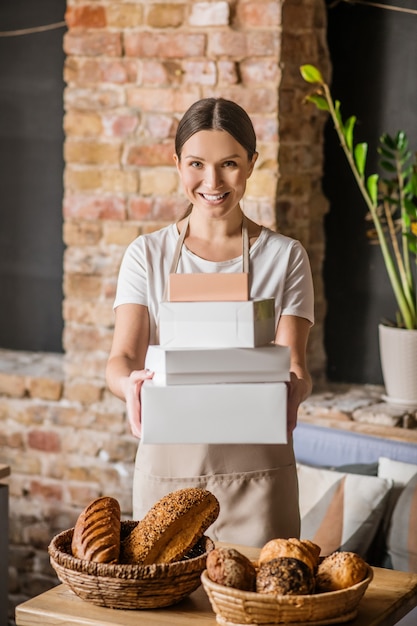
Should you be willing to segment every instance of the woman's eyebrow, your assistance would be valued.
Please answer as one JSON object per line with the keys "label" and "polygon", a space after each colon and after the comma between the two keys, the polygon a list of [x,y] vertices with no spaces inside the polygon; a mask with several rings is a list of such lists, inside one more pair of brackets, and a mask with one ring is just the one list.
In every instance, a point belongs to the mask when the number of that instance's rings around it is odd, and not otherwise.
{"label": "woman's eyebrow", "polygon": [[[242,157],[238,154],[232,154],[232,155],[224,157],[222,157],[221,161],[226,161],[228,160],[241,158]],[[193,155],[187,155],[183,158],[188,159],[192,159],[201,161],[205,161],[205,159],[199,156]]]}

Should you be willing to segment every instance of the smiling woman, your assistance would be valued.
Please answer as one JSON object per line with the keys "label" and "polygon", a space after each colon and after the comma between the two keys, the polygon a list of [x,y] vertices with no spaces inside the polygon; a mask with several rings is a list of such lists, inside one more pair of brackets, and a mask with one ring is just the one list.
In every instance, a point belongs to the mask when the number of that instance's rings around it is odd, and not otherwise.
{"label": "smiling woman", "polygon": [[[257,159],[256,138],[250,118],[238,104],[224,99],[209,98],[197,102],[186,112],[178,127],[174,158],[181,181],[190,203],[187,213],[178,223],[138,238],[129,245],[121,266],[115,302],[115,325],[113,343],[107,366],[107,381],[112,392],[125,401],[132,434],[141,438],[141,387],[154,374],[144,369],[145,357],[149,345],[158,343],[158,326],[159,310],[173,258],[178,254],[177,272],[186,274],[241,273],[242,258],[248,258],[250,273],[250,298],[273,298],[275,303],[275,342],[289,347],[291,352],[291,374],[287,394],[287,419],[288,443],[269,445],[262,444],[228,445],[196,444],[138,445],[133,493],[133,517],[140,520],[155,502],[173,490],[193,486],[210,490],[220,501],[220,515],[209,531],[216,540],[261,545],[273,537],[296,537],[299,533],[298,491],[292,440],[299,405],[311,391],[311,380],[306,364],[306,345],[313,318],[313,286],[307,254],[299,242],[256,224],[243,214],[240,204]],[[229,418],[225,409],[224,420]]]}

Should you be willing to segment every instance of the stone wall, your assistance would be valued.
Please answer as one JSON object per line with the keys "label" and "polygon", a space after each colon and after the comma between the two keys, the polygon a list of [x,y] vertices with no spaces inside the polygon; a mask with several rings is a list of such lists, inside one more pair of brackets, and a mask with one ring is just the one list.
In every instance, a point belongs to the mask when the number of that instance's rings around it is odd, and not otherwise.
{"label": "stone wall", "polygon": [[105,492],[120,499],[124,518],[130,516],[132,472],[136,443],[127,430],[123,404],[111,396],[105,385],[104,370],[111,340],[113,319],[112,304],[120,260],[128,243],[137,236],[167,224],[176,218],[186,205],[172,160],[174,131],[183,112],[195,99],[216,94],[239,101],[251,116],[258,136],[260,157],[249,185],[243,207],[249,217],[301,240],[309,253],[315,282],[317,319],[309,346],[309,364],[315,380],[322,380],[325,364],[322,336],[325,307],[321,274],[324,247],[323,216],[328,206],[321,192],[323,116],[302,103],[306,88],[299,74],[299,65],[310,61],[329,73],[324,2],[313,0],[238,0],[202,2],[186,0],[172,2],[99,0],[68,0],[65,51],[65,193],[63,201],[65,254],[64,263],[64,355],[13,353],[0,350],[0,462],[10,465],[10,607],[57,583],[49,564],[46,547],[55,533],[72,526],[82,507]]}

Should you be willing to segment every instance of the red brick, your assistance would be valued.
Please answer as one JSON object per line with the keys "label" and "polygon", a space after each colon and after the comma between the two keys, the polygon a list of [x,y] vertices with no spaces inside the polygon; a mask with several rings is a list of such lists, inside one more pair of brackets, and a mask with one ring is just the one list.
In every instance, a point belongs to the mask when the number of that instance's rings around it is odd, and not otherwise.
{"label": "red brick", "polygon": [[[264,2],[262,0],[258,0],[255,2],[238,2],[236,8],[236,22],[235,26],[239,26],[243,28],[250,27],[275,27],[275,28],[281,24],[281,3],[277,1],[271,2],[272,1]],[[301,10],[305,10],[304,5]]]}
{"label": "red brick", "polygon": [[139,196],[137,197],[132,197],[129,202],[128,207],[128,218],[135,220],[152,219],[152,213],[153,199],[149,198],[144,198]]}
{"label": "red brick", "polygon": [[128,150],[126,161],[128,165],[144,166],[173,165],[173,159],[174,147],[172,142],[168,143],[132,146]]}
{"label": "red brick", "polygon": [[71,57],[66,60],[65,67],[64,78],[67,83],[76,82],[78,86],[94,84],[95,83],[110,83],[117,84],[136,83],[138,72],[137,61],[122,59],[118,60],[90,59],[82,60],[76,57]]}
{"label": "red brick", "polygon": [[174,197],[156,197],[153,206],[153,219],[159,221],[166,221],[171,222],[176,220],[184,214],[185,210],[189,204],[189,201],[182,196]]}
{"label": "red brick", "polygon": [[45,452],[59,452],[61,449],[61,443],[59,435],[55,431],[37,430],[33,430],[28,432],[28,444],[30,448],[39,450]]}
{"label": "red brick", "polygon": [[191,60],[183,62],[184,80],[186,83],[207,85],[215,85],[217,81],[217,69],[216,65],[213,61],[205,60]]}
{"label": "red brick", "polygon": [[280,68],[276,59],[257,59],[251,58],[241,62],[239,67],[243,82],[249,86],[253,84],[253,85],[271,82],[277,84],[280,76]]}
{"label": "red brick", "polygon": [[73,274],[65,273],[64,278],[64,295],[67,297],[73,297],[83,299],[87,299],[99,297],[101,295],[102,287],[102,280],[100,276],[88,276],[77,274]]}
{"label": "red brick", "polygon": [[64,200],[63,211],[65,219],[75,219],[75,218],[88,220],[97,219],[125,219],[126,213],[125,198],[111,196],[111,197],[91,195],[67,195]]}
{"label": "red brick", "polygon": [[56,483],[36,481],[37,480],[32,480],[30,484],[30,497],[40,497],[47,500],[55,500],[62,501],[62,493],[63,493],[61,485]]}
{"label": "red brick", "polygon": [[90,31],[92,32],[68,31],[64,37],[64,51],[67,55],[86,56],[97,56],[101,55],[119,57],[122,55],[122,48],[121,37],[120,33],[102,31],[98,32]]}
{"label": "red brick", "polygon": [[145,126],[150,136],[161,139],[174,138],[178,122],[172,118],[174,117],[164,114],[153,114],[151,113],[146,116]]}
{"label": "red brick", "polygon": [[205,55],[206,38],[205,34],[170,33],[148,32],[127,32],[124,36],[124,42],[125,54],[128,56],[151,58],[169,58],[200,57]]}
{"label": "red brick", "polygon": [[86,5],[80,6],[68,6],[64,17],[69,28],[75,28],[79,27],[84,28],[102,28],[106,26],[106,16],[104,7],[100,6]]}
{"label": "red brick", "polygon": [[142,111],[157,112],[171,112],[175,110],[175,93],[172,89],[164,88],[131,88],[127,94],[127,105],[132,108],[137,108]]}
{"label": "red brick", "polygon": [[113,113],[104,114],[102,117],[103,134],[107,137],[128,137],[134,134],[138,126],[138,116],[134,113],[121,113]]}

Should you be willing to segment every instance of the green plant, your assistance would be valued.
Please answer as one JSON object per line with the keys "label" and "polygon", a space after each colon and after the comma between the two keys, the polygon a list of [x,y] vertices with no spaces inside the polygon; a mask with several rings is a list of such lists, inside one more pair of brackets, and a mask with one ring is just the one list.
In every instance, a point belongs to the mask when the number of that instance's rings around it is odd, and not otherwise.
{"label": "green plant", "polygon": [[331,117],[341,145],[360,191],[368,208],[367,218],[373,221],[375,235],[380,246],[387,272],[398,308],[397,317],[395,325],[409,329],[417,329],[417,292],[416,281],[417,259],[417,155],[410,152],[408,139],[404,131],[399,131],[394,137],[387,134],[382,135],[377,149],[380,156],[379,165],[384,174],[373,173],[366,176],[366,164],[368,153],[368,144],[363,142],[354,144],[354,135],[356,116],[350,116],[346,121],[342,118],[340,101],[334,101],[329,87],[316,67],[311,65],[304,65],[299,68],[303,79],[308,83],[317,85],[315,91],[306,96],[305,100],[314,104],[320,110],[327,111]]}

